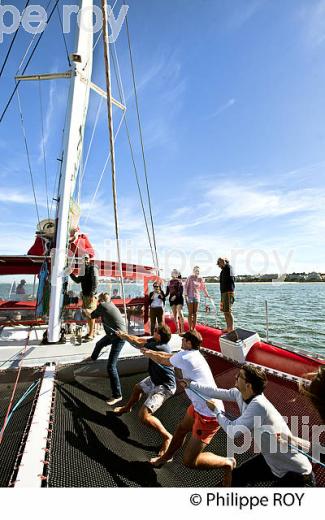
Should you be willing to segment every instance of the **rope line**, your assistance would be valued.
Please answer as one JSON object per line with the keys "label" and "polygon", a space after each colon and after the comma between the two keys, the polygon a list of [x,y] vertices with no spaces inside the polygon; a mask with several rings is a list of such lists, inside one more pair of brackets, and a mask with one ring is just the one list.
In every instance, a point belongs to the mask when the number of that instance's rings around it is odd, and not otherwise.
{"label": "rope line", "polygon": [[8,419],[13,403],[14,398],[16,391],[22,368],[22,365],[23,357],[26,351],[28,343],[29,343],[30,335],[32,328],[31,326],[28,331],[28,332],[24,348],[22,352],[22,357],[19,363],[19,367],[16,378],[13,390],[11,396],[10,400],[5,417],[4,422],[4,423],[0,432],[0,445],[1,445],[3,438],[4,430],[5,430]]}
{"label": "rope line", "polygon": [[[111,156],[110,152],[107,157],[103,168],[98,182],[93,196],[85,219],[85,220],[86,225],[89,219],[90,215],[90,214],[94,204],[96,198],[105,172],[109,161]],[[114,145],[116,141],[117,137],[123,122],[123,120],[125,116],[125,112],[123,112],[123,114],[116,132],[114,138]]]}
{"label": "rope line", "polygon": [[9,415],[8,416],[6,424],[4,429],[5,429],[10,421],[13,414],[19,406],[28,396],[33,390],[37,385],[39,383],[40,379],[37,379],[39,380],[33,382],[25,392],[21,398],[20,398],[12,409]]}
{"label": "rope line", "polygon": [[112,111],[111,77],[110,75],[109,46],[107,26],[107,5],[105,0],[102,0],[103,26],[103,40],[104,52],[105,70],[107,94],[107,109],[109,132],[110,152],[112,179],[112,191],[113,195],[114,217],[115,231],[116,245],[119,268],[123,302],[124,302],[124,315],[126,328],[128,331],[127,320],[127,314],[125,300],[125,296],[122,265],[120,250],[119,225],[118,220],[117,194],[116,183],[115,155],[114,144],[113,116]]}
{"label": "rope line", "polygon": [[[324,464],[312,456],[304,450],[288,442],[288,446],[290,447],[295,451],[304,455],[313,462],[318,464],[323,467],[325,467],[325,464]],[[187,388],[195,394],[200,398],[206,402],[209,402],[209,399],[208,399],[195,389],[193,388]],[[220,411],[218,412],[220,412],[226,417],[230,419],[234,419],[234,416],[230,414]],[[266,429],[263,429],[262,432],[268,433],[270,436],[275,434]]]}
{"label": "rope line", "polygon": [[101,96],[100,98],[97,109],[96,116],[90,141],[89,144],[84,164],[82,175],[80,175],[80,184],[79,189],[81,189],[81,185],[84,178],[85,173],[87,166],[90,153],[94,137],[98,122],[103,99]]}
{"label": "rope line", "polygon": [[24,123],[19,92],[18,88],[17,90],[17,95],[20,118],[23,135],[28,164],[32,187],[35,206],[37,215],[38,224],[40,223],[40,219],[37,201],[34,182],[29,152],[26,134]]}
{"label": "rope line", "polygon": [[[138,191],[145,225],[148,238],[149,245],[151,252],[154,265],[156,261],[153,249],[150,233],[143,199],[142,194],[139,177],[135,160],[135,158],[132,144],[128,125],[126,115],[125,113],[124,123],[129,146],[130,148],[131,158],[134,170],[135,177]],[[114,45],[114,54],[112,54],[112,58],[114,70],[117,81],[118,89],[119,91],[120,101],[123,102],[124,106],[126,105],[122,82],[119,66],[116,50],[115,43]]]}
{"label": "rope line", "polygon": [[49,199],[48,196],[48,178],[47,169],[46,156],[45,149],[44,128],[44,120],[43,107],[42,96],[41,81],[38,81],[39,87],[40,108],[41,116],[41,121],[42,139],[42,143],[41,141],[42,147],[43,157],[44,169],[45,185],[46,199],[47,207],[48,219],[50,219]]}
{"label": "rope line", "polygon": [[57,4],[56,8],[57,10],[59,21],[61,29],[64,42],[65,49],[66,51],[67,59],[69,67],[71,67],[71,63],[68,48],[67,43],[64,32],[63,27],[61,16],[58,4]]}
{"label": "rope line", "polygon": [[[20,24],[17,30],[16,30],[12,40],[8,49],[7,53],[0,71],[0,78],[1,78],[3,71],[5,67],[10,54],[12,48],[21,26]],[[30,2],[30,0],[27,0],[26,4],[25,5],[24,10],[27,8]]]}
{"label": "rope line", "polygon": [[[12,101],[20,83],[20,79],[19,81],[17,81],[12,93],[9,98],[9,99],[2,112],[0,119],[0,123],[1,123]],[[23,70],[21,75],[23,75],[25,72],[32,59],[35,52],[45,32],[45,31],[41,32],[33,50]],[[53,8],[49,16],[48,17],[47,24],[47,28],[51,19],[57,4],[58,4],[59,0],[56,0],[55,6]],[[52,0],[51,0],[47,7],[49,6]],[[35,39],[33,38],[32,42]],[[23,61],[25,58],[24,56]],[[36,36],[35,34],[34,37]]]}
{"label": "rope line", "polygon": [[136,108],[138,125],[139,132],[141,145],[142,156],[144,168],[144,172],[147,194],[151,225],[152,231],[153,243],[155,252],[156,264],[157,269],[159,275],[159,263],[156,242],[155,232],[152,212],[151,199],[148,179],[146,158],[145,155],[143,137],[139,106],[135,75],[133,59],[131,45],[128,21],[127,15],[125,19],[126,24],[126,28],[130,61],[132,74],[132,79],[134,91]]}

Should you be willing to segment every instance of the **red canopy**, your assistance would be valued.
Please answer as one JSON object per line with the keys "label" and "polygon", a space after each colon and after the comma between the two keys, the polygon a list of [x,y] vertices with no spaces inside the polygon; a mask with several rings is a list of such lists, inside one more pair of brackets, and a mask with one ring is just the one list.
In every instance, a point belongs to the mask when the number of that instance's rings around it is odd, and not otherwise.
{"label": "red canopy", "polygon": [[[31,256],[27,255],[19,256],[0,256],[0,275],[8,275],[17,274],[21,275],[34,274],[38,274],[45,257],[41,256]],[[149,266],[145,266],[134,264],[130,264],[122,263],[122,270],[123,278],[136,280],[151,279],[159,279],[155,272],[155,268]],[[98,266],[99,270],[99,276],[105,277],[120,278],[119,266],[117,262],[101,260],[93,260],[92,262]],[[72,267],[74,272],[78,272],[80,265],[80,259],[74,259]],[[50,258],[46,258],[48,263],[50,269]]]}

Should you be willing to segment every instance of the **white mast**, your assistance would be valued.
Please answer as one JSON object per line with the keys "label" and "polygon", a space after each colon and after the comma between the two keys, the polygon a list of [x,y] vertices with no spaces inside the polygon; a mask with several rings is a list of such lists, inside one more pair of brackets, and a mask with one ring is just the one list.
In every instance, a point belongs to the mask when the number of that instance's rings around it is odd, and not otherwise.
{"label": "white mast", "polygon": [[73,192],[81,158],[85,123],[88,108],[90,84],[92,71],[93,45],[93,0],[81,0],[78,21],[76,44],[71,82],[65,133],[64,152],[59,191],[58,213],[56,247],[54,255],[52,259],[50,305],[48,332],[48,342],[58,342],[60,335],[61,321],[60,317],[63,298],[62,288],[65,275],[64,271],[67,256],[68,226],[70,200]]}

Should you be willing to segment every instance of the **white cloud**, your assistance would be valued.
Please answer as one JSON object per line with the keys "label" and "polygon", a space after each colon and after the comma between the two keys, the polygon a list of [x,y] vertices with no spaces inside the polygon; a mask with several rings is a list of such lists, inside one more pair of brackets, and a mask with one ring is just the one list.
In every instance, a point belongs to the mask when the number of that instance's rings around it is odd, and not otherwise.
{"label": "white cloud", "polygon": [[231,3],[231,15],[228,24],[229,29],[233,29],[234,30],[239,29],[253,17],[263,6],[266,2],[266,0],[250,0],[249,2]]}
{"label": "white cloud", "polygon": [[325,0],[319,0],[315,2],[308,2],[299,12],[299,17],[302,22],[305,34],[305,38],[309,45],[313,47],[317,47],[323,44],[325,40]]}
{"label": "white cloud", "polygon": [[219,106],[213,113],[209,115],[206,119],[211,119],[218,116],[219,115],[231,107],[236,103],[236,99],[232,98],[225,103]]}

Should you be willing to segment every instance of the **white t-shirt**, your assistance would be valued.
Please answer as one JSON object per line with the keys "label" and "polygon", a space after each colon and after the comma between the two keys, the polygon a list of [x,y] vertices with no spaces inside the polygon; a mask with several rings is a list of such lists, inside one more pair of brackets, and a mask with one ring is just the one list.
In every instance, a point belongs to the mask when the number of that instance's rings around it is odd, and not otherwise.
{"label": "white t-shirt", "polygon": [[[171,363],[174,367],[182,370],[183,377],[204,386],[212,386],[216,388],[216,384],[208,364],[207,362],[199,350],[180,350],[169,359]],[[215,417],[215,413],[210,410],[203,399],[187,388],[186,392],[194,407],[197,412],[204,416],[211,417]],[[218,409],[225,410],[222,401],[218,401]]]}
{"label": "white t-shirt", "polygon": [[163,300],[159,297],[159,293],[154,292],[152,298],[153,296],[153,298],[150,305],[152,309],[153,308],[162,308],[164,305]]}

